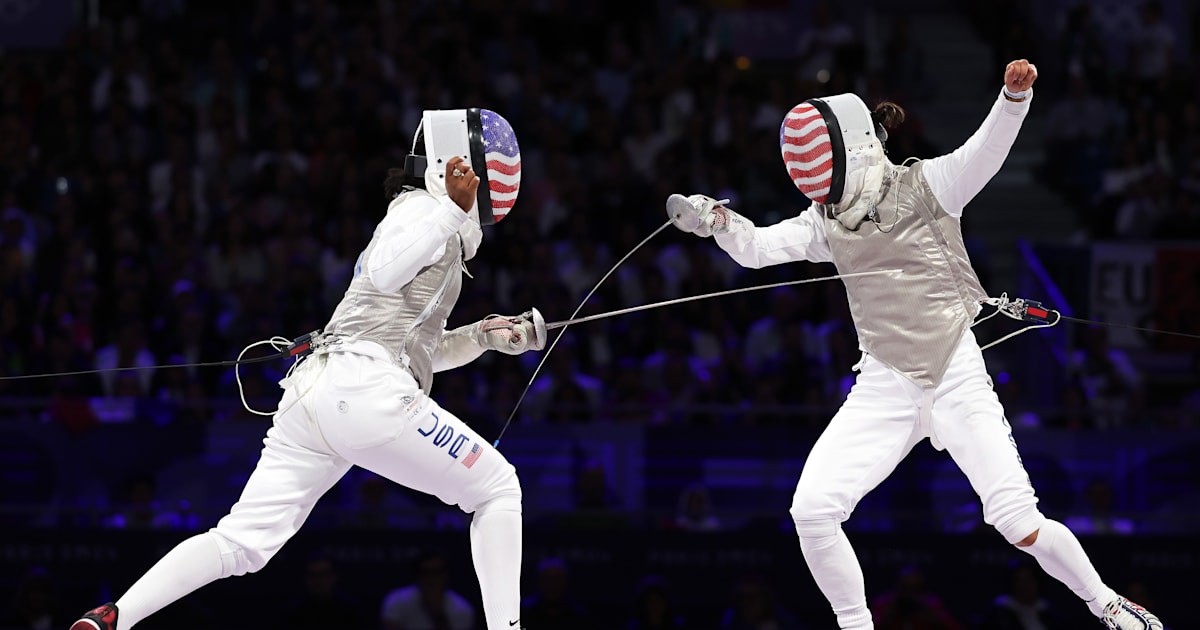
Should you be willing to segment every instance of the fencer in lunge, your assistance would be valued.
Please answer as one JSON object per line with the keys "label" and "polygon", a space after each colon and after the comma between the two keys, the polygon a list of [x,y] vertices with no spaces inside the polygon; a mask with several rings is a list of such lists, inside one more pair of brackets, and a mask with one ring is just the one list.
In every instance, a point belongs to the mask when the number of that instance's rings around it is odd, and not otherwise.
{"label": "fencer in lunge", "polygon": [[903,121],[903,109],[885,102],[872,112],[854,93],[811,99],[792,108],[780,127],[780,147],[790,178],[812,204],[797,216],[763,228],[706,196],[671,195],[666,210],[679,229],[703,236],[714,235],[717,244],[742,266],[754,268],[794,261],[833,262],[840,274],[898,268],[903,273],[844,279],[848,300],[863,354],[851,392],[811,450],[802,472],[790,509],[808,567],[843,628],[872,628],[861,567],[841,526],[864,495],[883,481],[918,442],[928,437],[936,448],[948,451],[982,500],[985,521],[1080,597],[1108,627],[1122,630],[1163,628],[1156,617],[1104,584],[1073,532],[1038,511],[1037,500],[971,328],[985,295],[965,251],[959,220],[966,205],[1000,169],[1029,110],[1037,68],[1023,59],[1006,65],[1003,88],[982,125],[958,150],[907,166],[890,163],[885,154],[886,129]]}
{"label": "fencer in lunge", "polygon": [[115,602],[98,607],[71,626],[72,630],[128,630],[156,611],[214,580],[260,570],[299,529],[320,497],[355,464],[473,514],[469,535],[488,630],[512,630],[520,626],[520,575],[522,552],[522,493],[514,467],[470,426],[429,398],[433,373],[467,364],[489,349],[511,354],[544,348],[546,325],[536,309],[516,317],[492,317],[448,332],[443,329],[460,292],[464,267],[481,243],[481,227],[505,217],[518,195],[521,165],[517,140],[505,118],[485,109],[425,111],[404,169],[391,170],[384,188],[393,196],[386,213],[356,263],[351,284],[319,339],[318,350],[306,358],[282,384],[284,391],[258,463],[239,500],[215,528],[182,542],[165,556]]}

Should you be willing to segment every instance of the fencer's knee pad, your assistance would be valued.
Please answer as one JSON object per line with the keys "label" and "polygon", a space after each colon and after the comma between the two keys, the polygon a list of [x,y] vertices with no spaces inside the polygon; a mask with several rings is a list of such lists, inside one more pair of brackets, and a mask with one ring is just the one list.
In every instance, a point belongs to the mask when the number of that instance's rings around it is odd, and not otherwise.
{"label": "fencer's knee pad", "polygon": [[267,564],[271,555],[247,549],[220,533],[216,528],[207,532],[215,541],[220,552],[221,572],[222,577],[238,576],[259,571]]}
{"label": "fencer's knee pad", "polygon": [[1011,544],[1015,544],[1023,540],[1034,532],[1040,530],[1047,519],[1035,506],[1029,506],[997,521],[994,528]]}
{"label": "fencer's knee pad", "polygon": [[827,493],[821,490],[807,486],[802,479],[797,486],[789,512],[794,523],[802,548],[819,548],[833,544],[843,522],[848,514],[848,510],[841,508],[836,500]]}
{"label": "fencer's knee pad", "polygon": [[522,513],[522,506],[520,494],[516,495],[506,494],[491,499],[479,505],[473,513],[473,518],[478,519],[490,513],[507,512],[514,512],[518,514]]}
{"label": "fencer's knee pad", "polygon": [[817,540],[836,536],[842,524],[837,519],[830,517],[816,517],[814,518],[806,518],[794,519],[794,522],[797,534],[801,540]]}
{"label": "fencer's knee pad", "polygon": [[837,524],[845,520],[845,511],[837,507],[830,497],[824,493],[799,486],[795,492],[789,512],[793,521],[797,523],[810,521],[817,522],[829,521]]}
{"label": "fencer's knee pad", "polygon": [[492,511],[510,511],[521,512],[522,500],[522,491],[515,467],[506,461],[499,469],[487,487],[487,496],[471,510],[477,517]]}

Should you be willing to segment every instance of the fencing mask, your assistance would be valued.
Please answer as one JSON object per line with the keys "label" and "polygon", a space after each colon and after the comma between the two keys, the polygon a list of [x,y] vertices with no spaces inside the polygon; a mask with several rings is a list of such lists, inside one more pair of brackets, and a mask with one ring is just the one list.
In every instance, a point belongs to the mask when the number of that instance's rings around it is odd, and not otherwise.
{"label": "fencing mask", "polygon": [[810,99],[793,107],[785,117],[780,128],[780,145],[783,158],[790,177],[799,190],[814,203],[825,206],[827,214],[836,218],[848,228],[855,229],[874,207],[887,165],[882,144],[870,111],[857,95],[847,93],[834,96]]}
{"label": "fencing mask", "polygon": [[521,162],[518,142],[511,126],[502,116],[490,110],[477,108],[452,110],[427,110],[423,112],[421,125],[414,138],[413,149],[406,160],[406,171],[414,177],[424,174],[425,188],[434,194],[445,193],[445,164],[455,156],[463,157],[481,179],[473,212],[477,214],[480,225],[491,225],[503,219],[514,205],[520,185]]}

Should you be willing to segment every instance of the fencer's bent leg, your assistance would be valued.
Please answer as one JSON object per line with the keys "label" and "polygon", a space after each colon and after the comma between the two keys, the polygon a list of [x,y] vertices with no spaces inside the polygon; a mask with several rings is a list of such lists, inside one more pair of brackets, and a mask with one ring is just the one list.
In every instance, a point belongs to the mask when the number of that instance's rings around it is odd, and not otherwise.
{"label": "fencer's bent leg", "polygon": [[1062,523],[1046,518],[1039,529],[1031,536],[1034,540],[1031,544],[1023,545],[1017,544],[1018,548],[1034,557],[1045,572],[1061,582],[1088,604],[1089,610],[1098,617],[1102,616],[1106,606],[1118,597],[1117,593],[1103,582],[1075,535]]}
{"label": "fencer's bent leg", "polygon": [[[355,382],[335,385],[314,394],[314,403],[324,436],[332,448],[345,459],[411,489],[433,495],[474,515],[470,533],[473,558],[481,589],[487,629],[510,630],[520,617],[521,521],[521,490],[514,467],[495,449],[464,422],[422,393],[406,372],[378,364],[378,360],[365,357],[341,357],[337,361],[367,362]],[[363,387],[371,394],[361,394]]]}
{"label": "fencer's bent leg", "polygon": [[212,530],[185,540],[162,558],[116,602],[120,611],[119,630],[127,630],[146,617],[195,590],[217,579],[259,570],[301,526],[318,500],[349,468],[350,464],[338,456],[327,451],[303,405],[292,403],[296,396],[295,388],[288,388],[279,407],[287,410],[277,415],[274,426],[268,431],[260,459],[249,479],[237,504]]}
{"label": "fencer's bent leg", "polygon": [[945,447],[962,470],[983,502],[985,522],[995,527],[1008,541],[1035,558],[1047,573],[1062,582],[1086,602],[1094,614],[1100,617],[1105,606],[1118,595],[1103,583],[1076,537],[1062,524],[1044,517],[1036,507],[1037,500],[1028,475],[1023,467],[1011,429],[993,389],[980,351],[972,335],[967,334],[959,348],[937,393],[932,420],[932,436]]}
{"label": "fencer's bent leg", "polygon": [[470,537],[473,561],[480,585],[485,615],[491,628],[493,618],[507,623],[519,619],[519,607],[514,610],[511,603],[520,601],[520,571],[522,560],[522,524],[521,501],[519,496],[506,495],[498,497],[476,508],[470,528]]}
{"label": "fencer's bent leg", "polygon": [[954,355],[941,384],[936,390],[931,420],[931,436],[936,446],[944,447],[965,475],[982,501],[984,521],[998,530],[1008,542],[1015,544],[1037,529],[1045,518],[1037,509],[1037,498],[1021,461],[1011,429],[996,395],[992,389],[981,354],[972,335],[967,334]]}
{"label": "fencer's bent leg", "polygon": [[791,511],[806,562],[818,586],[832,606],[841,628],[872,628],[872,622],[865,595],[864,577],[854,551],[841,527],[862,497],[884,480],[922,437],[911,384],[879,362],[868,357],[847,399],[814,446],[806,462],[794,496]]}
{"label": "fencer's bent leg", "polygon": [[127,630],[148,616],[199,588],[227,575],[222,570],[222,552],[214,535],[210,531],[189,538],[175,547],[162,558],[115,602],[119,611],[118,630]]}
{"label": "fencer's bent leg", "polygon": [[320,498],[349,470],[351,464],[336,454],[315,450],[289,439],[288,433],[277,424],[268,433],[262,457],[247,483],[239,500],[228,515],[221,519],[212,531],[222,546],[222,569],[225,575],[239,575],[260,570],[300,528]]}

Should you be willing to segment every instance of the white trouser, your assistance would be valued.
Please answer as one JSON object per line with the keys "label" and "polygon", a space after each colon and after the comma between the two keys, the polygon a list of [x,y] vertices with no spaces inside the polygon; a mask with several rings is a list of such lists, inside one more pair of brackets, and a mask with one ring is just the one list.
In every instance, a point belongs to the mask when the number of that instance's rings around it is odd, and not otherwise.
{"label": "white trouser", "polygon": [[236,504],[215,528],[179,543],[116,601],[121,612],[117,630],[128,630],[153,613],[212,581],[261,569],[299,529],[320,497],[356,464],[410,488],[434,495],[473,514],[470,533],[473,562],[480,584],[487,629],[508,630],[520,624],[521,492],[514,468],[475,432],[424,395],[409,372],[393,364],[384,349],[370,342],[355,342],[353,350],[309,357],[284,384],[285,393],[266,437],[261,457]]}
{"label": "white trouser", "polygon": [[968,330],[960,342],[941,383],[934,389],[921,388],[869,355],[864,357],[860,373],[847,399],[815,444],[805,464],[792,502],[791,513],[802,538],[810,531],[814,536],[831,535],[841,522],[846,521],[862,497],[881,483],[920,440],[929,437],[935,448],[947,450],[983,501],[984,521],[996,528],[1010,543],[1016,543],[1035,531],[1044,518],[1036,508],[1037,500],[1018,453],[1008,421],[994,391],[981,352],[972,332]]}
{"label": "white trouser", "polygon": [[317,501],[355,464],[409,488],[428,493],[477,517],[490,510],[521,512],[521,491],[514,467],[470,427],[424,394],[408,371],[392,363],[383,348],[368,342],[356,342],[354,352],[337,352],[309,357],[290,378],[271,429],[267,433],[261,457],[240,498],[213,531],[222,547],[223,574],[232,576],[259,569],[298,531]]}

